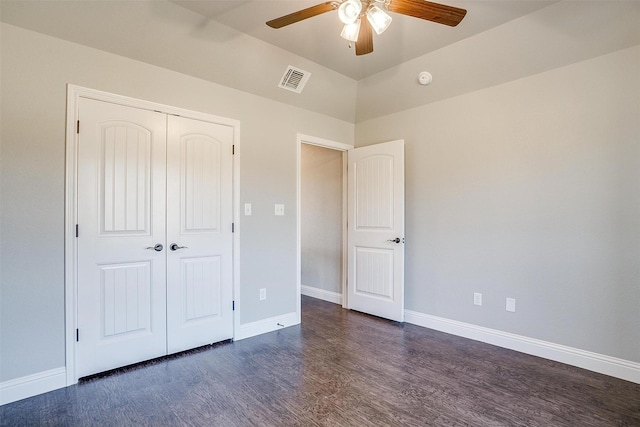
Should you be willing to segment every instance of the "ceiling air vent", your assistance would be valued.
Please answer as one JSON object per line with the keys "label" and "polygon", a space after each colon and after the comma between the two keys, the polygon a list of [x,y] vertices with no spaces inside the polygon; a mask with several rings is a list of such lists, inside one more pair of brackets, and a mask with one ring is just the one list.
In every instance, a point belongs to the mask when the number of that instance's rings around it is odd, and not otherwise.
{"label": "ceiling air vent", "polygon": [[278,86],[278,87],[298,93],[301,93],[303,89],[311,75],[311,73],[294,67],[289,65],[282,78]]}

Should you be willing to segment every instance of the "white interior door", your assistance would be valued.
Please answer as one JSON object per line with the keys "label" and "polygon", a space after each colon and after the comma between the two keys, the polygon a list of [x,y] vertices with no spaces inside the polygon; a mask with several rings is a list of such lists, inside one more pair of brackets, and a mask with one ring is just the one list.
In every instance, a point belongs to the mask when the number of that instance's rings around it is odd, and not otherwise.
{"label": "white interior door", "polygon": [[232,160],[233,127],[174,116],[170,116],[168,125],[167,172],[167,188],[169,196],[167,205],[168,279],[167,295],[168,351],[172,353],[231,338],[233,334],[232,305]]}
{"label": "white interior door", "polygon": [[78,335],[76,372],[79,377],[160,356],[166,354],[166,278],[165,209],[166,115],[92,100],[80,99],[79,108],[82,126],[79,139],[78,158],[78,303],[77,307]]}
{"label": "white interior door", "polygon": [[78,141],[78,252],[76,376],[80,377],[231,338],[233,334],[232,301],[233,278],[232,239],[232,152],[234,127],[82,98],[79,102],[80,131]]}
{"label": "white interior door", "polygon": [[349,308],[396,321],[404,322],[404,141],[395,141],[348,150],[348,285],[347,304]]}

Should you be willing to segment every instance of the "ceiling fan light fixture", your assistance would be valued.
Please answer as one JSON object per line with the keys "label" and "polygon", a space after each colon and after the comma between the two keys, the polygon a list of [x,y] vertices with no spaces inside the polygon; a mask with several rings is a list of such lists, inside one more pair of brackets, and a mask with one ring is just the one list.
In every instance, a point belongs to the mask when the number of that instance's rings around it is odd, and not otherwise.
{"label": "ceiling fan light fixture", "polygon": [[345,24],[349,24],[353,23],[357,20],[362,10],[362,4],[360,0],[346,0],[339,6],[338,11],[338,15],[340,20]]}
{"label": "ceiling fan light fixture", "polygon": [[[340,35],[350,41],[355,40],[355,56],[365,55],[373,52],[373,33],[382,34],[390,25],[392,18],[385,12],[392,12],[453,27],[457,26],[465,16],[467,10],[425,0],[322,0],[323,2],[294,12],[266,22],[269,27],[277,29],[335,10],[344,26]],[[363,21],[365,14],[367,19]],[[358,24],[360,30],[356,30]],[[356,26],[351,25],[357,22]]]}
{"label": "ceiling fan light fixture", "polygon": [[383,33],[389,26],[392,21],[392,17],[386,13],[380,8],[374,5],[367,10],[366,14],[367,18],[375,32],[379,35]]}
{"label": "ceiling fan light fixture", "polygon": [[357,41],[360,29],[361,21],[362,20],[358,19],[354,22],[349,24],[345,24],[342,31],[340,35],[345,39],[349,41],[355,42]]}

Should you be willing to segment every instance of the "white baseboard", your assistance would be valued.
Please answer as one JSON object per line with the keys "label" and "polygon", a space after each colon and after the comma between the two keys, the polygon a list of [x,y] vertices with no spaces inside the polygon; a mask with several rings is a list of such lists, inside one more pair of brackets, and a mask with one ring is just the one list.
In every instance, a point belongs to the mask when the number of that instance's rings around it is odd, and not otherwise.
{"label": "white baseboard", "polygon": [[412,311],[405,309],[405,322],[463,337],[563,363],[640,384],[640,363],[630,361],[540,340],[492,329]]}
{"label": "white baseboard", "polygon": [[62,367],[18,378],[0,383],[0,405],[7,404],[19,400],[61,388],[66,387],[66,369]]}
{"label": "white baseboard", "polygon": [[[405,322],[471,339],[571,365],[636,383],[640,383],[640,363],[630,361],[570,347],[470,324],[412,311],[405,309]],[[6,404],[61,388],[66,387],[66,369],[62,367],[7,381],[0,383],[0,405]],[[297,313],[293,312],[288,314],[242,325],[238,329],[235,340],[239,340],[299,324]],[[322,299],[326,299],[318,295],[335,298],[337,294],[321,292],[318,294],[304,293],[308,290],[317,288],[303,287],[303,294]],[[339,304],[338,300],[326,300]]]}
{"label": "white baseboard", "polygon": [[[7,381],[0,383],[0,405],[8,404],[12,402],[44,393],[67,386],[66,368],[57,368],[51,370]],[[234,338],[235,340],[239,340],[274,331],[286,327],[295,325],[300,323],[297,313],[294,312],[283,315],[270,318],[255,322],[240,325]]]}
{"label": "white baseboard", "polygon": [[285,327],[296,325],[300,323],[297,313],[293,312],[287,314],[245,324],[241,324],[237,329],[234,338],[236,341],[281,329]]}
{"label": "white baseboard", "polygon": [[342,305],[342,294],[313,287],[304,285],[301,285],[301,294],[333,303],[337,304]]}

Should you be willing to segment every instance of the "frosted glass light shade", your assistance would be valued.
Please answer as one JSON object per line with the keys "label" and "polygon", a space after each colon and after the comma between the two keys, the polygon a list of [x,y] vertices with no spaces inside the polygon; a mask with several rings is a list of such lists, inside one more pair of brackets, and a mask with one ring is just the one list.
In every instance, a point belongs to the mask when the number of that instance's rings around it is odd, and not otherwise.
{"label": "frosted glass light shade", "polygon": [[349,24],[345,24],[345,25],[340,35],[345,39],[354,42],[356,42],[358,38],[361,22],[360,18],[354,22]]}
{"label": "frosted glass light shade", "polygon": [[347,0],[342,3],[338,9],[338,15],[340,20],[345,24],[350,24],[355,22],[358,18],[362,10],[362,4],[360,0]]}
{"label": "frosted glass light shade", "polygon": [[383,33],[389,26],[392,20],[391,16],[386,13],[380,8],[374,5],[369,8],[366,14],[367,18],[375,32],[379,35]]}

